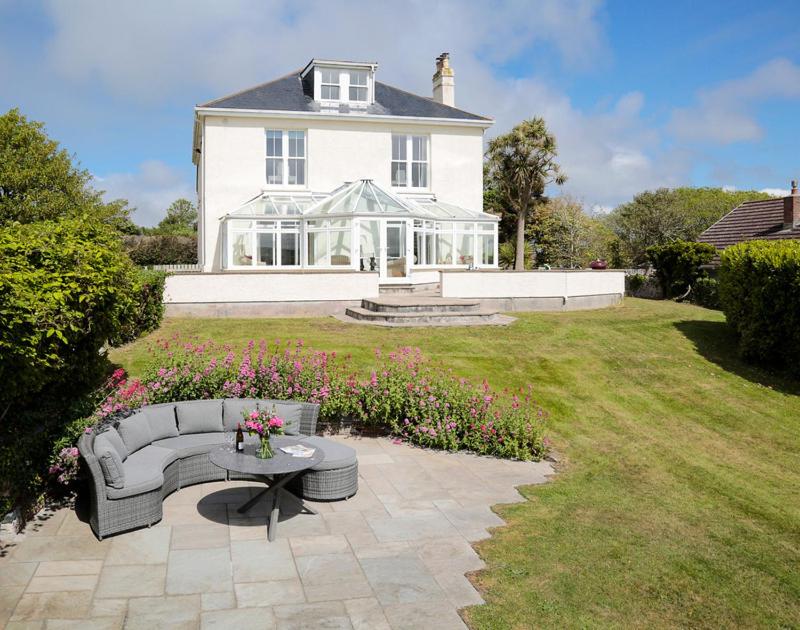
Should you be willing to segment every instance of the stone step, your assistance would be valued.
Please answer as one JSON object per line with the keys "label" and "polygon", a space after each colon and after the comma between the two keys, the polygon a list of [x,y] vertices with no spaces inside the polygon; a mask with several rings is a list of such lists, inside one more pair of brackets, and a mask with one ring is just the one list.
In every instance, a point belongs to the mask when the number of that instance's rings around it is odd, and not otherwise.
{"label": "stone step", "polygon": [[379,288],[380,295],[409,295],[407,294],[434,296],[440,296],[441,292],[441,284],[437,282],[435,283],[381,285]]}
{"label": "stone step", "polygon": [[482,310],[454,312],[450,311],[398,312],[389,312],[375,311],[359,307],[348,307],[345,313],[346,320],[378,325],[395,327],[446,326],[501,325],[506,325],[514,321],[514,318],[499,314],[494,311],[486,311]]}
{"label": "stone step", "polygon": [[439,297],[429,296],[408,295],[406,296],[391,296],[367,299],[362,300],[361,307],[366,310],[385,313],[467,313],[480,311],[480,302],[458,299],[447,299]]}

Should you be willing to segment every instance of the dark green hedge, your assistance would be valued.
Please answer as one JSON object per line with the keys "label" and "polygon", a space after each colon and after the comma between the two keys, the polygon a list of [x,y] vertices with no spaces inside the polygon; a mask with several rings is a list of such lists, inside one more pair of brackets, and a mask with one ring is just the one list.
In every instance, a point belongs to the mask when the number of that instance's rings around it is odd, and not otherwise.
{"label": "dark green hedge", "polygon": [[132,261],[140,266],[178,264],[197,264],[197,236],[151,235],[149,236],[134,236],[125,238],[125,248]]}
{"label": "dark green hedge", "polygon": [[700,267],[710,262],[717,251],[711,244],[685,241],[675,241],[669,244],[649,247],[646,251],[649,260],[655,269],[666,298],[670,298],[682,295],[703,273]]}
{"label": "dark green hedge", "polygon": [[139,337],[156,329],[160,326],[164,311],[163,297],[166,274],[162,272],[144,269],[137,269],[133,284],[133,304],[124,315],[119,329],[116,334],[109,339],[109,343],[114,346],[122,345],[133,341]]}
{"label": "dark green hedge", "polygon": [[719,293],[720,301],[728,322],[739,336],[739,344],[743,357],[769,365],[788,365],[800,361],[800,241],[750,241],[727,248],[722,254],[719,275]]}

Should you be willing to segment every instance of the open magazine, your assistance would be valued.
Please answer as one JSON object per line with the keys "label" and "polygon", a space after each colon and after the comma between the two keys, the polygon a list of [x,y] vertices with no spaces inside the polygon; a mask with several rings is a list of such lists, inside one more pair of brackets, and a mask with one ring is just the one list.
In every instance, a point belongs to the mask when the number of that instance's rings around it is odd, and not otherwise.
{"label": "open magazine", "polygon": [[303,445],[295,445],[284,447],[280,447],[280,450],[287,454],[289,454],[294,457],[311,458],[315,452],[315,448],[310,448]]}

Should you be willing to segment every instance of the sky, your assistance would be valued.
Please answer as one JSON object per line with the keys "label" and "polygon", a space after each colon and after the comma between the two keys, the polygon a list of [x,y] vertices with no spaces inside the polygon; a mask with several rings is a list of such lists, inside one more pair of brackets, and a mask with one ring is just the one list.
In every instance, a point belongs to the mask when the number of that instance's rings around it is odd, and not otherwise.
{"label": "sky", "polygon": [[580,198],[587,209],[605,211],[645,190],[686,185],[765,190],[784,195],[791,179],[800,177],[800,39],[797,27],[799,1],[675,0],[668,2],[607,0],[412,1],[234,0],[211,2],[200,0],[63,0],[47,2],[0,0],[0,113],[17,106],[29,118],[45,122],[48,134],[76,156],[108,198],[127,198],[136,209],[132,219],[143,225],[156,224],[176,197],[195,199],[191,150],[194,105],[278,77],[305,65],[311,57],[378,61],[378,80],[429,97],[435,57],[448,50],[455,72],[456,106],[496,119],[486,138],[505,132],[525,118],[541,115],[557,138],[560,162],[569,179],[559,192]]}

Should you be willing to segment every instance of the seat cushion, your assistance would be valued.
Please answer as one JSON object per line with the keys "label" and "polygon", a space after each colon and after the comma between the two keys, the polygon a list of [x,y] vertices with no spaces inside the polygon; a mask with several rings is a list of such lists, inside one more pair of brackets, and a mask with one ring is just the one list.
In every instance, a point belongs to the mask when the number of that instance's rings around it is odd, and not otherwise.
{"label": "seat cushion", "polygon": [[253,411],[258,409],[258,400],[250,398],[228,398],[223,400],[223,423],[225,431],[231,431],[236,429],[238,423],[244,423],[243,411]]}
{"label": "seat cushion", "polygon": [[332,470],[344,468],[354,465],[357,461],[356,451],[351,447],[316,436],[311,436],[303,439],[304,442],[322,450],[325,456],[322,462],[311,468],[315,471]]}
{"label": "seat cushion", "polygon": [[93,447],[94,453],[98,460],[103,474],[106,485],[115,488],[123,488],[125,484],[123,461],[117,449],[109,438],[107,431],[95,437]]}
{"label": "seat cushion", "polygon": [[198,433],[223,432],[222,413],[222,400],[207,400],[185,401],[176,403],[176,413],[180,435]]}
{"label": "seat cushion", "polygon": [[142,409],[147,418],[151,431],[152,441],[179,436],[176,420],[175,411],[175,405],[171,403],[167,404],[155,405],[146,407]]}
{"label": "seat cushion", "polygon": [[138,411],[133,414],[119,423],[118,431],[127,449],[129,456],[144,447],[151,444],[153,440],[148,420],[143,411]]}
{"label": "seat cushion", "polygon": [[300,435],[300,423],[302,415],[302,406],[297,403],[266,400],[259,400],[259,410],[266,411],[270,413],[274,413],[284,421],[284,432],[288,435]]}
{"label": "seat cushion", "polygon": [[210,452],[213,449],[223,445],[225,443],[224,433],[218,432],[201,433],[182,435],[176,437],[159,440],[153,443],[153,446],[171,449],[175,451],[178,458],[182,458]]}
{"label": "seat cushion", "polygon": [[114,427],[110,426],[100,434],[108,439],[111,444],[120,456],[121,460],[124,462],[128,455],[128,451],[118,431]]}
{"label": "seat cushion", "polygon": [[128,497],[158,489],[163,485],[164,478],[163,473],[164,468],[177,459],[177,454],[174,450],[152,445],[149,445],[130,455],[123,465],[125,484],[122,488],[106,487],[108,499],[119,499]]}

